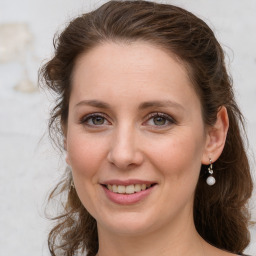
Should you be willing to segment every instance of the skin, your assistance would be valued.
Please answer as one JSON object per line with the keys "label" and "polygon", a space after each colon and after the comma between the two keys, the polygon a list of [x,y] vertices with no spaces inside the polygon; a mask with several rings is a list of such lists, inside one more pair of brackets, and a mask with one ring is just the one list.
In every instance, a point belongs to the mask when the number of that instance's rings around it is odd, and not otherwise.
{"label": "skin", "polygon": [[[193,205],[194,193],[199,175],[201,164],[209,164],[209,157],[214,163],[220,155],[224,147],[228,126],[228,118],[225,106],[219,111],[216,124],[212,127],[205,127],[202,118],[200,101],[181,62],[157,47],[144,42],[138,42],[130,44],[104,43],[84,54],[77,60],[73,76],[65,143],[67,154],[66,161],[72,168],[74,183],[79,197],[84,206],[97,221],[99,240],[99,250],[98,255],[103,256],[172,255],[195,256],[232,255],[208,244],[198,234],[193,223]],[[136,179],[153,181],[157,184],[147,198],[131,205],[122,205],[114,203],[108,199],[101,185],[105,180],[116,179],[122,180]],[[144,103],[154,101],[165,102],[160,106],[147,104],[147,108],[139,108]],[[99,115],[98,119],[87,115],[92,114]],[[159,120],[151,116],[161,115]],[[95,104],[95,101],[109,105]]]}

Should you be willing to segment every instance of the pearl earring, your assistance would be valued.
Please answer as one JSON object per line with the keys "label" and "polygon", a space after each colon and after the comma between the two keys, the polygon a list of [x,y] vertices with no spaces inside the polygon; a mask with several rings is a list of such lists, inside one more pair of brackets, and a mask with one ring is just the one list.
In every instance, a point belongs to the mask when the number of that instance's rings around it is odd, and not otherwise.
{"label": "pearl earring", "polygon": [[206,183],[210,186],[214,185],[216,183],[216,179],[212,176],[213,172],[212,165],[212,161],[210,157],[209,161],[210,159],[210,165],[208,169],[208,171],[210,175],[206,180]]}
{"label": "pearl earring", "polygon": [[69,185],[69,191],[70,193],[72,189],[75,189],[75,187],[72,175],[72,171],[71,166],[67,165],[66,167],[66,171],[70,174],[71,177]]}
{"label": "pearl earring", "polygon": [[76,189],[75,188],[73,180],[73,178],[70,183],[69,192],[70,193],[72,189]]}

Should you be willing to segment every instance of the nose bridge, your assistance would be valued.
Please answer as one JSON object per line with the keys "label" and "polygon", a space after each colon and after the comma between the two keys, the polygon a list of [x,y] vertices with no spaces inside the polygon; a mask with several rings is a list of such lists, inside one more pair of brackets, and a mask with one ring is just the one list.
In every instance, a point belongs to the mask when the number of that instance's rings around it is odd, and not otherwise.
{"label": "nose bridge", "polygon": [[138,139],[138,135],[134,125],[126,121],[121,123],[115,128],[115,130],[111,144],[109,155],[109,161],[116,165],[119,168],[124,169],[132,165],[138,165],[142,162],[142,157],[141,153],[139,149]]}

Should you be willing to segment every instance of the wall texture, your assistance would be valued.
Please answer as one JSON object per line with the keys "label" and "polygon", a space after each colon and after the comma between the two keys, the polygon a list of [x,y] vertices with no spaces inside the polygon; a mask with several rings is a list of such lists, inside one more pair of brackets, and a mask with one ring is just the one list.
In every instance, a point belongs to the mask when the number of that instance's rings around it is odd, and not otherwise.
{"label": "wall texture", "polygon": [[[22,256],[35,255],[33,256],[48,255],[46,239],[49,223],[44,216],[44,209],[47,193],[54,185],[61,174],[64,164],[61,154],[53,150],[46,133],[48,115],[51,104],[51,96],[37,90],[37,71],[43,60],[49,58],[53,50],[52,39],[56,30],[61,29],[69,19],[83,12],[98,6],[105,1],[59,0],[21,0],[0,0],[0,202],[0,255],[14,256],[18,254]],[[161,2],[175,3],[193,12],[201,17],[212,27],[227,53],[227,61],[234,79],[234,84],[238,101],[247,120],[247,126],[250,145],[249,151],[255,176],[255,160],[253,160],[253,151],[256,152],[256,105],[255,101],[256,91],[256,22],[255,18],[256,0],[227,0],[223,1],[201,0],[190,1],[186,0],[166,1]],[[256,255],[256,228],[251,228],[252,241],[247,250],[248,254]],[[251,205],[254,220],[256,219],[255,202],[255,193]]]}

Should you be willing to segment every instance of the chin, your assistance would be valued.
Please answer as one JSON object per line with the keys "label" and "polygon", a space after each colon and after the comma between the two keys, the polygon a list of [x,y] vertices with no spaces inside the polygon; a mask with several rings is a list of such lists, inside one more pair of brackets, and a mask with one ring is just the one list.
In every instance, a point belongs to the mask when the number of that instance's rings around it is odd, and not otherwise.
{"label": "chin", "polygon": [[[115,233],[121,235],[128,235],[136,236],[140,235],[147,234],[153,231],[155,226],[157,225],[157,220],[153,220],[154,218],[147,217],[145,213],[129,212],[125,212],[127,213],[119,213],[118,216],[113,216],[113,215],[108,218],[104,220],[102,219],[97,221],[98,225],[98,228],[102,228],[106,229],[112,233]],[[103,225],[100,224],[102,223]]]}

